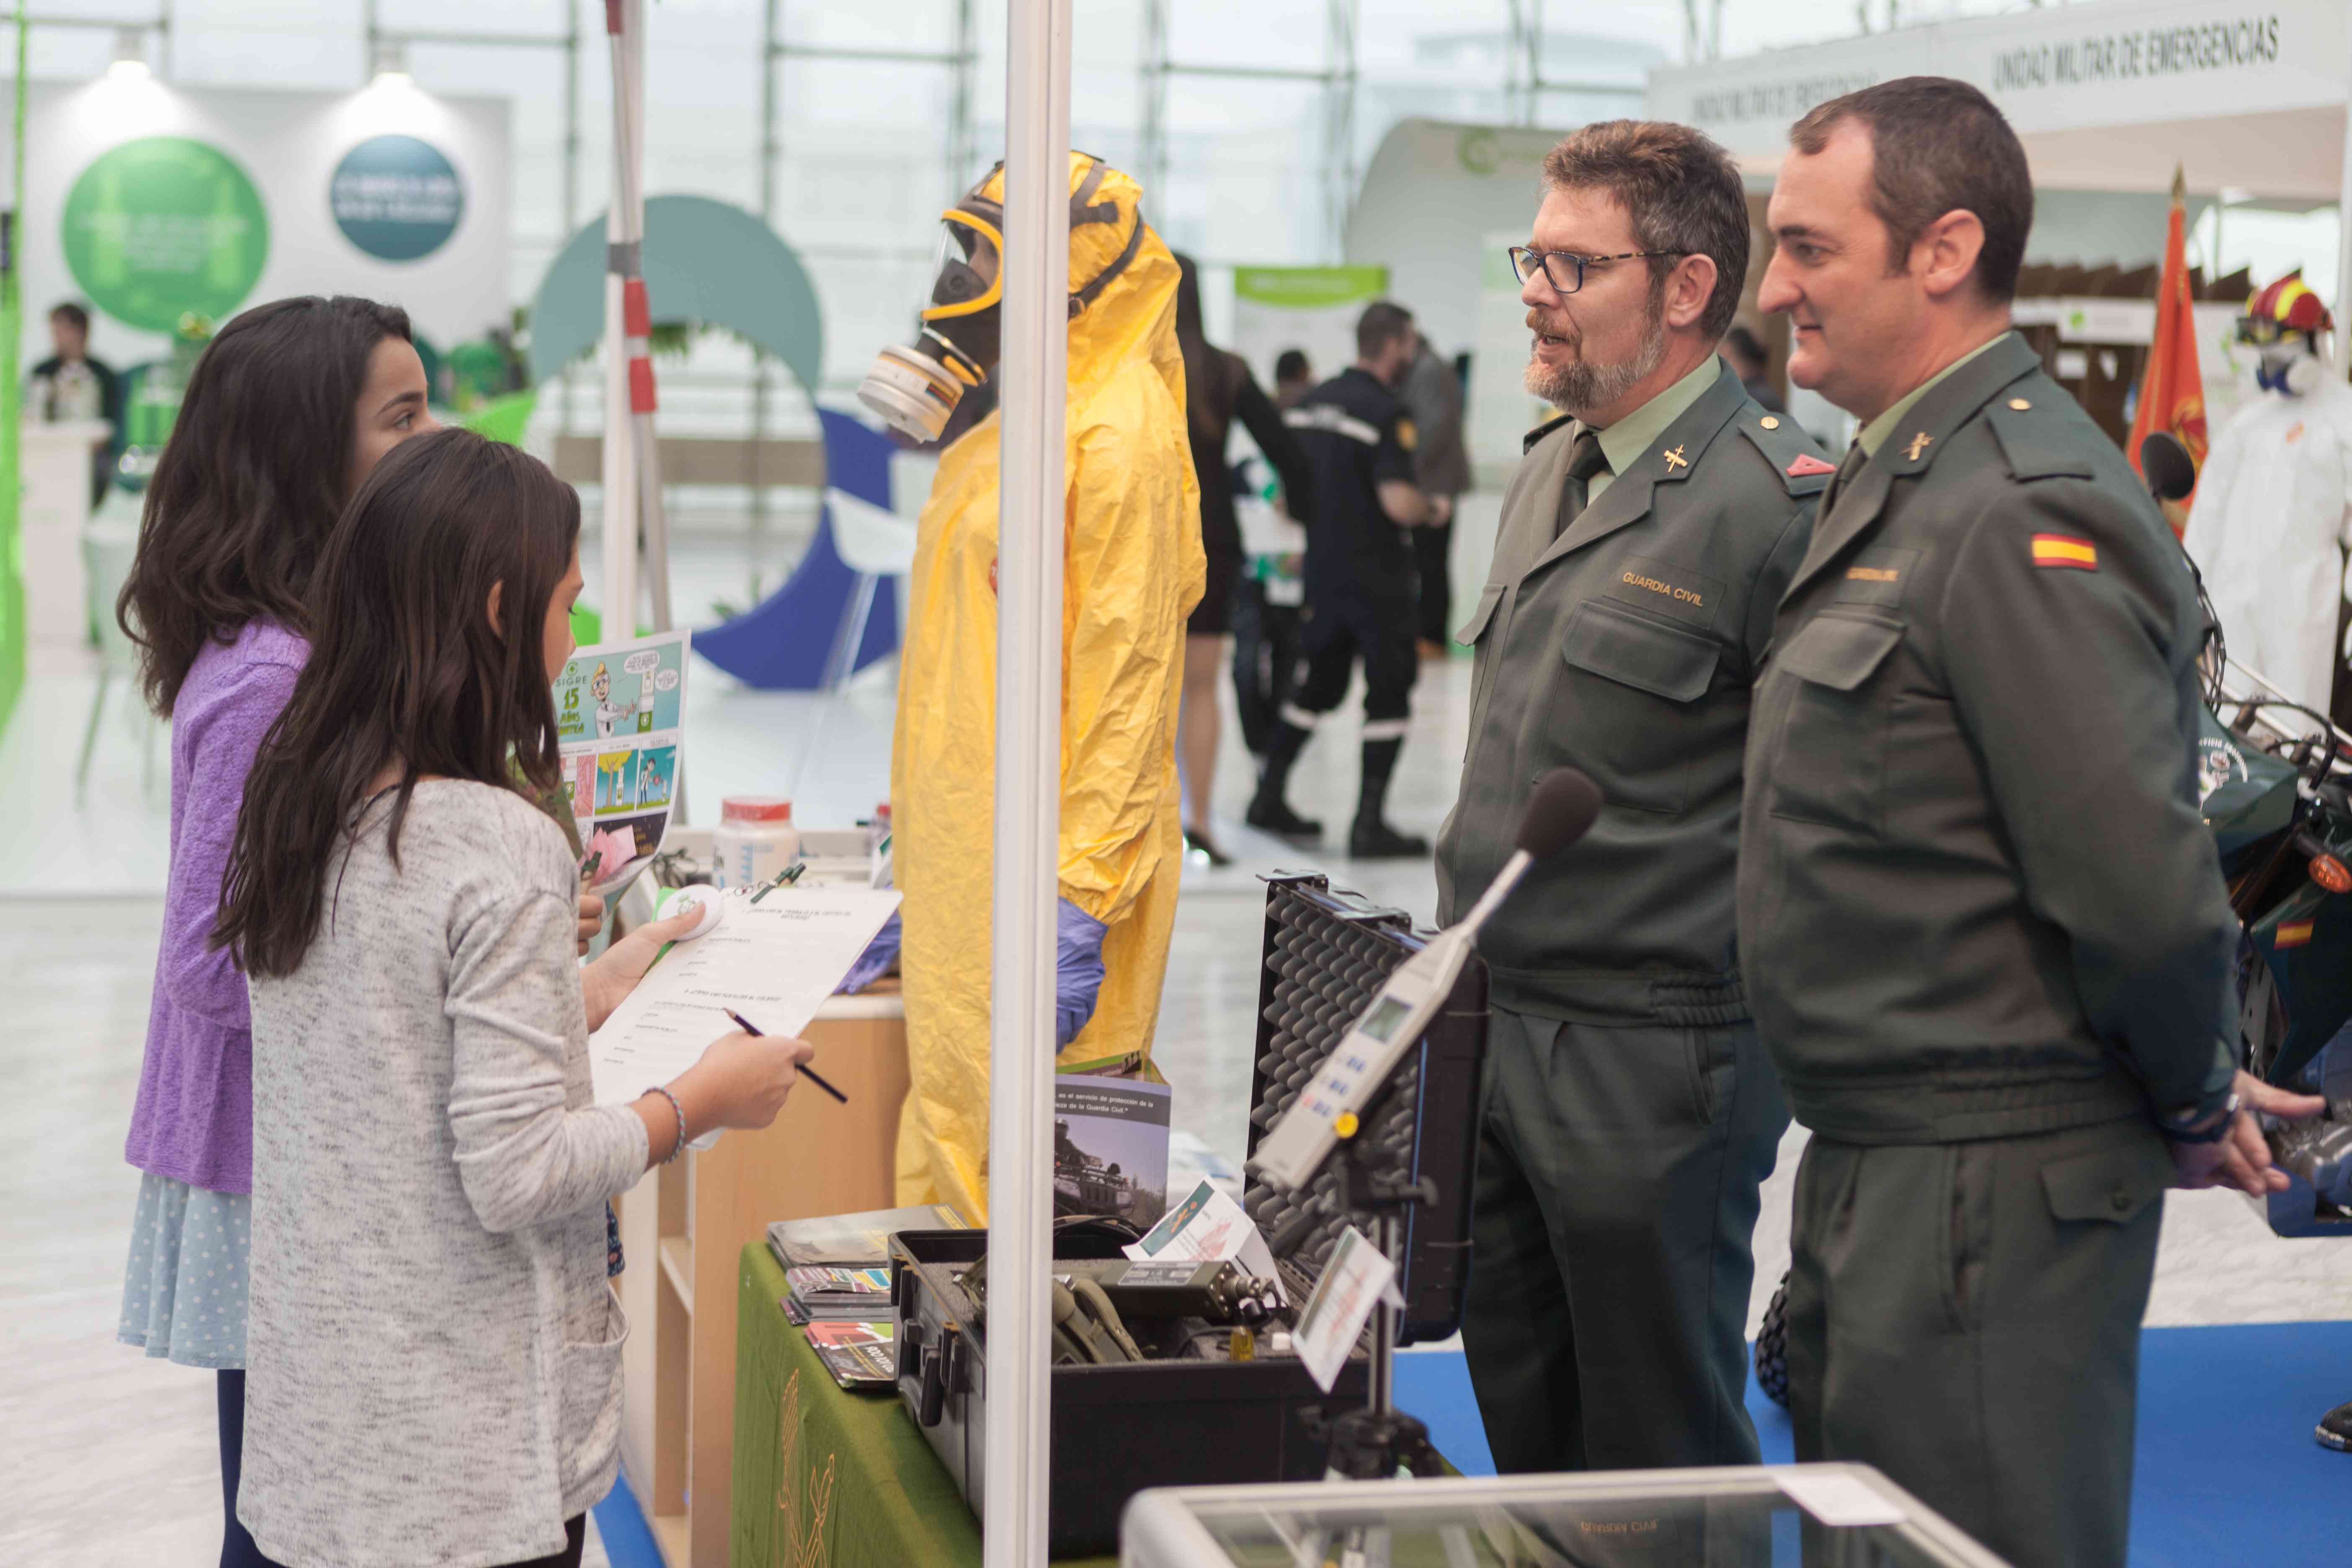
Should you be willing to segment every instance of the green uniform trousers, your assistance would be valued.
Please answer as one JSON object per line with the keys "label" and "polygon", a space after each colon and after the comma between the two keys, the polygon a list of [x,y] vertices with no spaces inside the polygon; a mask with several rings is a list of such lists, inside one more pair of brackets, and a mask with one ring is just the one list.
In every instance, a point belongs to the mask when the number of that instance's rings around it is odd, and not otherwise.
{"label": "green uniform trousers", "polygon": [[1797,1173],[1788,1304],[1788,1369],[1797,1459],[1870,1463],[2017,1568],[2118,1568],[2126,1562],[2140,1322],[2150,1290],[2170,1160],[2148,1122],[2137,1118],[2029,1137],[1942,1144],[1854,1145],[1815,1137]]}
{"label": "green uniform trousers", "polygon": [[1494,1008],[1490,1019],[1463,1343],[1496,1468],[1502,1473],[1757,1463],[1759,1443],[1744,1405],[1747,1320],[1759,1184],[1771,1169],[1789,1112],[1753,1026],[1617,1027],[1559,1022]]}

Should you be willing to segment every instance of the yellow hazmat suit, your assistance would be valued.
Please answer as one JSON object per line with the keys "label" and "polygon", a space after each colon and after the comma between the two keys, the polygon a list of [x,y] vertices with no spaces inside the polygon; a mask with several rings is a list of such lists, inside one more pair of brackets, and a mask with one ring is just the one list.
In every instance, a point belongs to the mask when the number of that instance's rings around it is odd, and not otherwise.
{"label": "yellow hazmat suit", "polygon": [[[1173,328],[1178,268],[1165,244],[1147,227],[1132,260],[1068,323],[1059,894],[1108,927],[1102,951],[1106,974],[1092,1018],[1060,1058],[1072,1062],[1150,1050],[1160,998],[1182,858],[1173,736],[1187,617],[1204,592],[1205,562],[1186,431],[1182,364]],[[892,771],[895,879],[904,893],[902,964],[912,1084],[902,1111],[897,1163],[898,1203],[948,1202],[984,1224],[987,1196],[1000,425],[992,413],[946,450],[919,522],[898,695]],[[1118,221],[1073,229],[1068,273],[1074,292],[1114,264],[1134,230],[1139,189],[1126,174],[1108,170],[1094,200],[1116,202]],[[1094,161],[1072,154],[1074,192]],[[982,194],[1003,200],[1001,171]]]}

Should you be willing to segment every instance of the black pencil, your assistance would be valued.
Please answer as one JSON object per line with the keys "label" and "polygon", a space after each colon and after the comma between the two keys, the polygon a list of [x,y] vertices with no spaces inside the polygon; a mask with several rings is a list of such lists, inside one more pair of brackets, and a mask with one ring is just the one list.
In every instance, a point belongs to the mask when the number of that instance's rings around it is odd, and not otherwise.
{"label": "black pencil", "polygon": [[[798,1069],[801,1076],[807,1079],[840,1103],[847,1104],[847,1096],[803,1063]],[[731,1008],[720,1008],[742,1031],[752,1036],[764,1037],[764,1033]]]}

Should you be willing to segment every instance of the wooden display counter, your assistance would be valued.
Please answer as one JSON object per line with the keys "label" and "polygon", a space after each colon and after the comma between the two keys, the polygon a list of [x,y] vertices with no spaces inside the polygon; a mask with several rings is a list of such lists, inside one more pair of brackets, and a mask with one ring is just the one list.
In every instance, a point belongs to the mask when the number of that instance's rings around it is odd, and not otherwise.
{"label": "wooden display counter", "polygon": [[620,1226],[628,1266],[619,1281],[621,1299],[634,1328],[624,1353],[625,1412],[622,1445],[627,1477],[669,1568],[725,1568],[728,1557],[740,1259],[745,1243],[763,1243],[770,1222],[893,1206],[897,1121],[908,1081],[902,999],[894,978],[858,996],[834,998],[806,1033],[816,1052],[812,1064],[849,1098],[845,1106],[806,1084],[796,1089],[774,1125],[761,1132],[726,1131],[713,1148],[657,1169],[620,1202]]}

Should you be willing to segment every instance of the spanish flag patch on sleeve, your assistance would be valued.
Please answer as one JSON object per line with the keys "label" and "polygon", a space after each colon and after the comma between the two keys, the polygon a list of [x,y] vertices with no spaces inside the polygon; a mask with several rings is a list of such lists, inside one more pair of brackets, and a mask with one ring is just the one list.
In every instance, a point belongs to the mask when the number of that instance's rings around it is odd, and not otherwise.
{"label": "spanish flag patch on sleeve", "polygon": [[2309,944],[2313,938],[2315,922],[2310,919],[2299,921],[2283,922],[2276,927],[2273,945],[2277,949],[2289,949]]}
{"label": "spanish flag patch on sleeve", "polygon": [[2097,554],[2095,545],[2088,540],[2074,536],[2052,533],[2035,533],[2032,539],[2032,553],[2034,565],[2044,568],[2067,568],[2088,571],[2097,571]]}
{"label": "spanish flag patch on sleeve", "polygon": [[2071,533],[2034,533],[2034,563],[2038,566],[2071,566],[2076,572],[2098,572],[2098,547],[2085,538],[2078,538]]}

